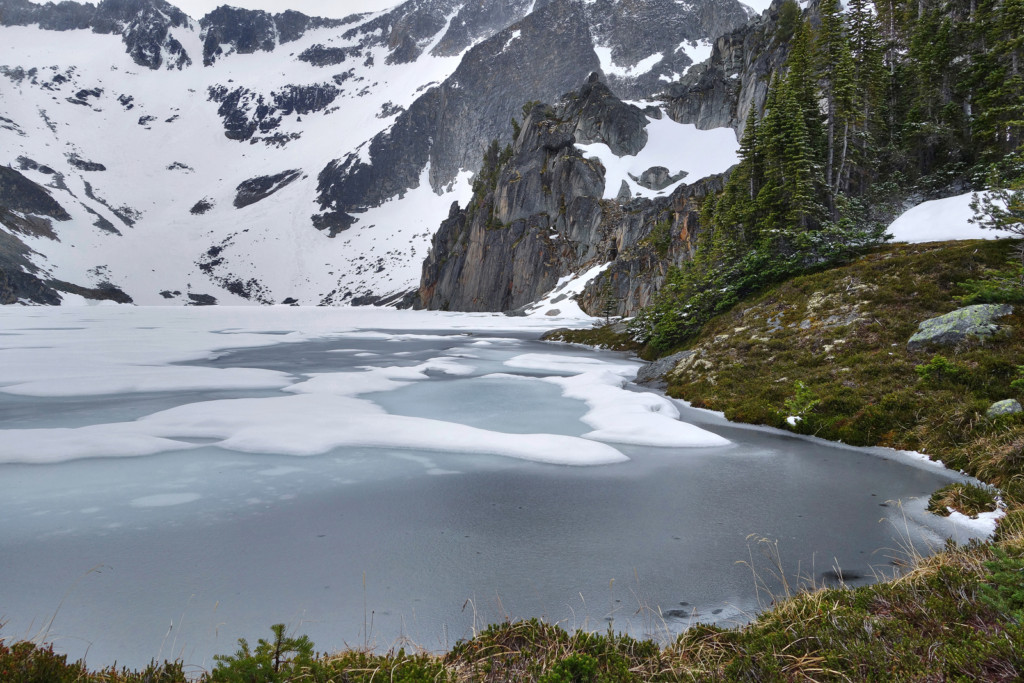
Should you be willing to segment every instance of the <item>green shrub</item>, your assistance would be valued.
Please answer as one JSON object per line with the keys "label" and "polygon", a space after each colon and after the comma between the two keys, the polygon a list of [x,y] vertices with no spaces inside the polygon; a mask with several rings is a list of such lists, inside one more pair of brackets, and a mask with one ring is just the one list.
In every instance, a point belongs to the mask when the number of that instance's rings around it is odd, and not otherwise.
{"label": "green shrub", "polygon": [[234,655],[216,655],[214,658],[217,663],[210,677],[211,683],[283,683],[292,679],[293,675],[314,666],[313,644],[307,636],[296,638],[285,637],[285,624],[277,624],[270,627],[274,635],[272,642],[260,638],[255,649],[251,650],[245,638],[238,639],[239,647]]}
{"label": "green shrub", "polygon": [[802,417],[820,403],[820,399],[816,397],[812,389],[806,385],[803,381],[796,380],[793,385],[795,393],[793,397],[785,401],[785,407],[790,416]]}
{"label": "green shrub", "polygon": [[991,573],[991,578],[981,586],[981,600],[999,612],[1019,624],[1024,623],[1024,558],[1012,556],[998,547],[993,547],[995,559],[984,564]]}
{"label": "green shrub", "polygon": [[915,366],[915,372],[926,382],[933,384],[939,384],[947,382],[955,382],[966,376],[966,369],[950,361],[942,355],[935,355],[928,363]]}
{"label": "green shrub", "polygon": [[941,516],[949,516],[951,508],[972,518],[983,512],[990,512],[996,510],[996,502],[994,494],[991,490],[973,484],[956,483],[940,488],[929,498],[928,511]]}
{"label": "green shrub", "polygon": [[558,662],[545,674],[539,678],[538,683],[598,683],[598,663],[596,659],[586,654],[573,654]]}

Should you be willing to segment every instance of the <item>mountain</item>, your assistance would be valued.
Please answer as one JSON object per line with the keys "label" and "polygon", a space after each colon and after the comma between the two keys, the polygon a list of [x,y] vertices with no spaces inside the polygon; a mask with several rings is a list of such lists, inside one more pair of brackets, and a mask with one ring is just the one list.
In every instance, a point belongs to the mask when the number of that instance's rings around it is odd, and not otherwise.
{"label": "mountain", "polygon": [[455,205],[435,236],[421,276],[418,306],[442,310],[564,312],[571,294],[586,314],[632,316],[651,303],[670,270],[693,259],[701,230],[699,214],[706,198],[723,191],[727,171],[739,160],[739,146],[733,132],[744,129],[751,112],[763,110],[772,74],[786,58],[790,46],[779,35],[780,2],[764,13],[714,41],[710,57],[667,86],[655,100],[624,102],[612,91],[616,80],[594,71],[584,86],[561,97],[555,106],[534,106],[512,127],[516,139],[501,153],[496,142],[487,155],[471,199],[464,210]]}
{"label": "mountain", "polygon": [[[197,22],[163,0],[104,0],[97,5],[0,0],[0,301],[50,303],[82,296],[147,304],[264,303],[340,304],[395,300],[416,289],[431,239],[455,201],[465,204],[473,195],[470,182],[492,140],[512,143],[511,118],[521,118],[525,102],[556,100],[596,72],[616,97],[645,100],[677,84],[694,62],[704,60],[717,36],[746,25],[749,11],[734,0],[613,2],[609,0],[513,0],[502,4],[457,0],[411,0],[386,12],[332,19],[220,7]],[[714,118],[738,130],[740,118]]]}

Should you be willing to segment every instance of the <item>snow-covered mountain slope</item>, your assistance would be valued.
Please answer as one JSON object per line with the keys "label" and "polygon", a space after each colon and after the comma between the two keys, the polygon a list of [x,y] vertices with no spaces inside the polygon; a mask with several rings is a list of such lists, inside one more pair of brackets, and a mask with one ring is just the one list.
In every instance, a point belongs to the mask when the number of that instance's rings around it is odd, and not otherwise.
{"label": "snow-covered mountain slope", "polygon": [[[564,86],[553,73],[575,86],[604,59],[631,68],[633,56],[617,46],[616,9],[608,0],[524,0],[483,4],[456,0],[410,0],[386,12],[320,20],[294,12],[274,14],[220,7],[197,22],[161,0],[106,0],[98,5],[36,5],[23,0],[0,0],[0,165],[8,167],[0,178],[0,300],[53,303],[57,293],[83,287],[125,292],[135,303],[264,303],[341,304],[393,297],[416,288],[431,238],[454,201],[468,201],[471,177],[493,128],[508,129],[509,112]],[[734,0],[709,0],[715,10],[659,0],[647,0],[635,13],[641,17],[677,15],[699,27],[746,16]],[[641,72],[623,86],[679,69],[687,50],[672,45],[660,67],[644,56]],[[338,184],[351,188],[351,174],[334,175],[346,166],[371,171],[360,186],[360,202],[345,204]],[[58,211],[7,199],[24,196],[26,186],[58,203]],[[492,84],[500,84],[505,98],[495,98]]]}

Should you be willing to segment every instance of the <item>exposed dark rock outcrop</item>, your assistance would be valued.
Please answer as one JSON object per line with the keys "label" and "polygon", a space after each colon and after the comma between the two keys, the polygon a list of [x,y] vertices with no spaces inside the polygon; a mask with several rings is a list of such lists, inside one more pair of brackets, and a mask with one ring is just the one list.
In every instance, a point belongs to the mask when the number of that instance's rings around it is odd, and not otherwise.
{"label": "exposed dark rock outcrop", "polygon": [[293,169],[270,176],[262,176],[244,181],[237,186],[235,199],[233,203],[235,207],[239,209],[263,200],[301,177],[302,171],[297,169]]}
{"label": "exposed dark rock outcrop", "polygon": [[110,282],[101,282],[95,287],[86,287],[59,280],[50,280],[46,283],[59,291],[80,296],[87,299],[97,301],[111,301],[122,304],[133,304],[133,299],[118,287]]}
{"label": "exposed dark rock outcrop", "polygon": [[[23,301],[48,305],[58,305],[60,301],[59,294],[41,279],[39,269],[30,262],[29,256],[32,252],[20,239],[0,228],[0,305],[14,304]],[[0,214],[0,222],[7,223]]]}
{"label": "exposed dark rock outcrop", "polygon": [[71,154],[66,157],[69,164],[77,169],[88,172],[100,172],[108,170],[104,164],[83,159],[73,154]]}
{"label": "exposed dark rock outcrop", "polygon": [[689,259],[695,249],[700,204],[707,194],[721,189],[723,180],[717,176],[677,188],[670,196],[653,200],[637,199],[625,204],[604,200],[604,169],[598,161],[585,159],[573,144],[583,116],[593,116],[608,129],[620,131],[620,140],[639,140],[647,118],[639,118],[609,93],[590,101],[594,106],[579,106],[599,84],[589,81],[581,91],[568,94],[557,108],[537,105],[529,112],[513,145],[502,153],[495,144],[485,157],[484,166],[477,178],[473,201],[464,209],[454,205],[436,235],[424,266],[419,293],[422,308],[477,311],[511,311],[536,301],[552,289],[561,277],[610,261],[612,265],[577,298],[583,309],[594,314],[605,309],[606,298],[613,297],[617,315],[629,315],[648,303],[663,280],[669,266]]}
{"label": "exposed dark rock outcrop", "polygon": [[225,136],[234,140],[255,142],[261,141],[273,144],[282,144],[288,141],[275,133],[285,116],[300,116],[325,109],[331,105],[340,93],[339,89],[329,83],[303,86],[289,85],[266,96],[241,87],[230,89],[223,85],[211,86],[208,91],[208,99],[219,104],[218,113],[224,122]]}
{"label": "exposed dark rock outcrop", "polygon": [[686,177],[687,172],[681,171],[672,175],[668,168],[660,166],[655,166],[645,171],[638,176],[629,175],[640,186],[653,190],[661,190]]}
{"label": "exposed dark rock outcrop", "polygon": [[217,304],[217,300],[214,296],[206,294],[202,294],[188,293],[188,298],[189,300],[186,305],[199,306],[211,306]]}
{"label": "exposed dark rock outcrop", "polygon": [[356,19],[359,15],[353,15],[340,20],[313,17],[291,10],[272,15],[266,11],[243,9],[222,4],[200,20],[201,31],[200,36],[203,41],[203,64],[209,66],[226,53],[250,54],[259,51],[271,51],[279,45],[297,40],[309,30],[317,28],[342,26]]}
{"label": "exposed dark rock outcrop", "polygon": [[711,59],[691,69],[682,79],[666,88],[665,99],[669,116],[677,122],[694,124],[701,129],[731,127],[741,134],[750,111],[762,111],[766,99],[770,74],[781,66],[788,54],[788,43],[778,36],[778,21],[782,0],[774,0],[771,6],[759,17],[729,32],[720,35],[714,42]]}
{"label": "exposed dark rock outcrop", "polygon": [[214,202],[209,198],[203,198],[191,207],[190,212],[193,215],[202,215],[214,208]]}
{"label": "exposed dark rock outcrop", "polygon": [[5,209],[25,214],[32,214],[49,217],[61,221],[68,221],[71,217],[67,212],[51,195],[47,190],[33,182],[17,171],[8,167],[0,166],[0,210]]}

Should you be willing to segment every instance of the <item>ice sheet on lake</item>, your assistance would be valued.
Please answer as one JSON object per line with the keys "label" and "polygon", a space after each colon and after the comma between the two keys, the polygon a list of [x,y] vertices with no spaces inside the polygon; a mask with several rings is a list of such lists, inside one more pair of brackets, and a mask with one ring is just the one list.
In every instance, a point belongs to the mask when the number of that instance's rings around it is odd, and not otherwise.
{"label": "ice sheet on lake", "polygon": [[438,372],[454,376],[464,376],[473,374],[474,368],[459,362],[455,358],[439,357],[411,367],[375,367],[367,366],[360,372],[320,373],[309,375],[310,379],[288,387],[284,390],[291,393],[324,393],[342,396],[356,396],[362,394],[398,389],[412,381],[429,379],[428,372]]}
{"label": "ice sheet on lake", "polygon": [[1,386],[0,392],[15,395],[41,397],[90,396],[161,391],[188,391],[284,388],[294,382],[294,377],[284,372],[250,368],[215,368],[188,366],[140,366],[130,367],[98,362],[83,367],[80,363],[50,366],[47,378]]}
{"label": "ice sheet on lake", "polygon": [[[49,463],[87,458],[137,456],[194,448],[197,439],[228,450],[301,456],[354,447],[395,448],[499,455],[540,462],[570,465],[595,465],[621,462],[628,459],[613,447],[590,438],[547,434],[510,434],[438,420],[388,414],[373,402],[355,397],[361,394],[399,389],[410,382],[430,380],[440,374],[453,378],[473,375],[477,370],[470,362],[447,355],[403,367],[390,367],[389,353],[353,372],[311,373],[302,378],[274,370],[240,367],[219,368],[177,364],[215,357],[226,349],[264,347],[326,338],[392,341],[440,341],[453,336],[428,332],[446,325],[463,329],[522,330],[536,328],[540,323],[507,317],[296,309],[221,309],[213,313],[196,309],[145,309],[121,308],[1,311],[10,334],[0,342],[0,391],[27,396],[64,396],[163,391],[186,392],[211,389],[280,389],[282,395],[193,402],[157,412],[133,421],[115,421],[76,428],[0,429],[0,463]],[[577,374],[597,368],[621,378],[635,375],[637,363],[593,364],[588,357],[520,356],[520,365],[537,362],[546,370]],[[646,443],[637,434],[625,439],[620,435],[641,430],[640,418],[625,426],[600,425],[602,440]]]}
{"label": "ice sheet on lake", "polygon": [[370,401],[327,393],[308,393],[289,396],[208,401],[192,403],[156,413],[134,421],[65,429],[0,430],[0,463],[48,463],[93,457],[147,455],[194,446],[174,439],[214,439],[219,447],[240,452],[308,456],[322,454],[343,447],[399,448],[499,455],[537,462],[566,465],[600,465],[624,462],[627,458],[611,446],[591,440],[551,434],[507,434],[444,421],[388,414]]}
{"label": "ice sheet on lake", "polygon": [[595,429],[582,436],[593,440],[653,447],[721,447],[730,443],[727,439],[688,423],[679,420],[680,413],[671,400],[653,393],[630,391],[624,388],[629,379],[635,377],[638,364],[630,363],[613,364],[594,358],[540,354],[524,354],[505,361],[507,366],[554,372],[571,372],[570,376],[553,376],[540,379],[560,386],[564,397],[585,401],[589,409],[582,420]]}

